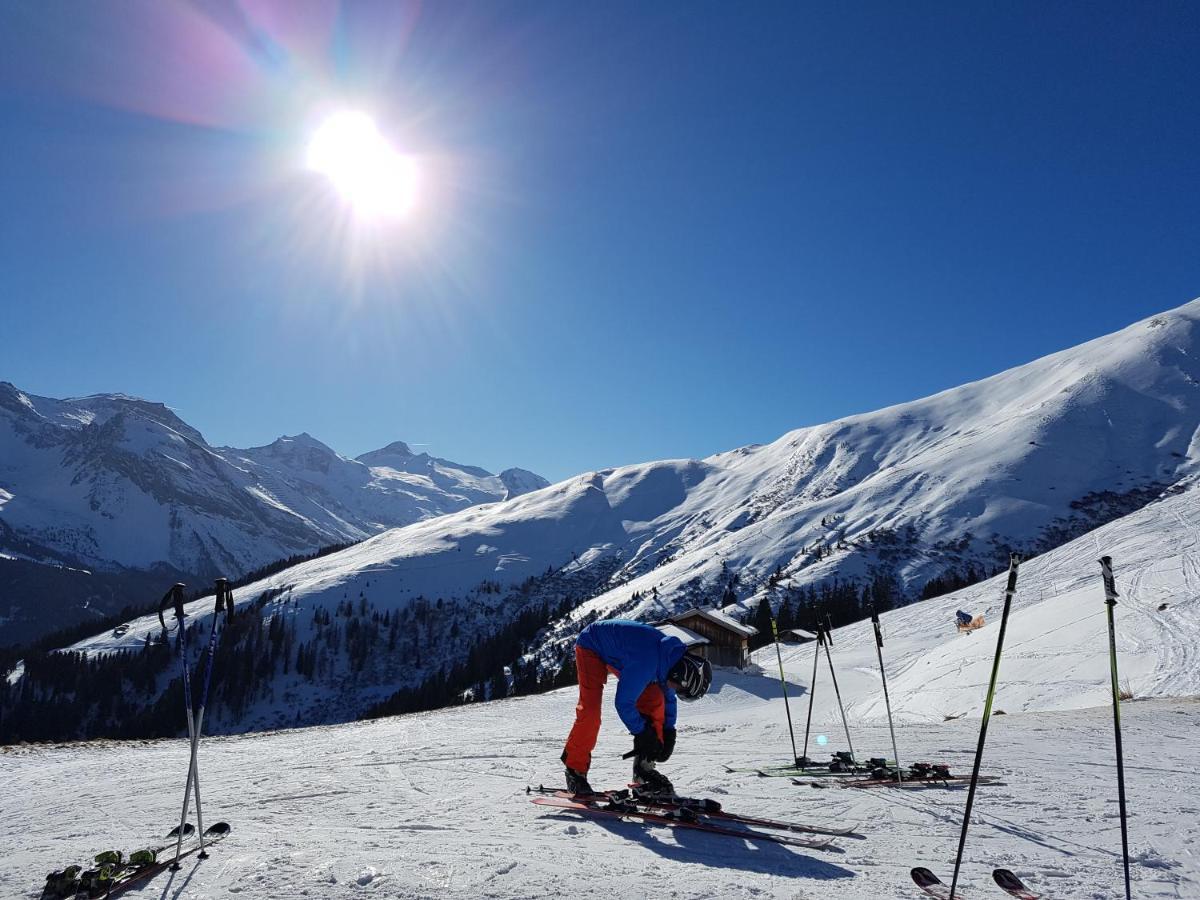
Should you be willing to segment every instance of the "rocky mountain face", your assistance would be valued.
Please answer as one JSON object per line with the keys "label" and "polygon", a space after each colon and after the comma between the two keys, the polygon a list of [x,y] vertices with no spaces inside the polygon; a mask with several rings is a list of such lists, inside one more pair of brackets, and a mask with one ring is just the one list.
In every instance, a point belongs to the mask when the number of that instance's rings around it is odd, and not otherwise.
{"label": "rocky mountain face", "polygon": [[323,546],[359,541],[384,530],[485,503],[503,500],[547,484],[537,475],[512,469],[498,476],[478,468],[410,452],[401,441],[358,459],[345,458],[308,434],[281,438],[266,447],[243,449],[210,446],[201,434],[163,405],[117,394],[62,400],[31,395],[6,382],[0,385],[0,645],[94,614],[113,612],[128,604],[145,605],[148,585],[175,578],[205,580],[219,574],[236,576],[275,560],[312,552]]}

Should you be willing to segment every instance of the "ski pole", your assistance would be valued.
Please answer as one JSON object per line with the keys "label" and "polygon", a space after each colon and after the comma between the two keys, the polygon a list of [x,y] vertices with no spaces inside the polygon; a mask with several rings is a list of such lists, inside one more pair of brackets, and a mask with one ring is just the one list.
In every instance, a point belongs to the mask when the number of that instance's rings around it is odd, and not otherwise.
{"label": "ski pole", "polygon": [[194,727],[191,731],[191,747],[188,778],[185,788],[185,808],[188,794],[194,787],[198,829],[200,836],[200,850],[198,858],[205,859],[209,856],[204,847],[204,833],[198,765],[198,749],[202,734],[202,728],[208,693],[211,681],[220,613],[225,610],[227,621],[232,612],[232,596],[229,590],[227,579],[221,578],[215,581],[215,607],[210,633],[204,683],[199,706],[195,713]]}
{"label": "ski pole", "polygon": [[825,650],[837,701],[843,724],[851,759],[854,759],[854,752],[849,730],[846,716],[840,695],[835,672],[831,656],[830,645],[832,641],[828,632],[826,632]]}
{"label": "ski pole", "polygon": [[[196,792],[196,821],[200,836],[200,859],[209,859],[208,851],[204,850],[204,814],[200,801],[200,774],[199,759],[200,741],[204,728],[204,709],[209,700],[209,686],[212,682],[212,661],[216,652],[217,640],[217,624],[220,620],[222,612],[226,613],[226,621],[233,613],[233,594],[229,592],[229,582],[224,578],[216,578],[216,607],[212,615],[212,624],[209,630],[209,652],[204,674],[204,688],[200,694],[200,705],[188,729],[191,739],[191,756],[187,766],[187,780],[184,786],[184,815],[187,815],[188,798],[194,788]],[[179,853],[182,843],[181,839],[175,849],[174,869],[179,867]]]}
{"label": "ski pole", "polygon": [[[186,720],[188,728],[189,744],[194,740],[194,720],[193,722],[187,647],[186,613],[183,606],[185,584],[177,583],[167,591],[160,603],[158,615],[165,632],[166,626],[163,613],[168,606],[174,606],[174,615],[177,625],[177,638],[180,652]],[[192,773],[189,765],[188,785],[185,793],[177,842],[175,867],[177,867],[182,848],[182,841],[185,833]]]}
{"label": "ski pole", "polygon": [[1113,706],[1119,801],[1120,812],[1125,890],[1127,900],[1131,899],[1130,863],[1129,859],[1126,800],[1120,715],[1120,697],[1114,617],[1114,608],[1117,603],[1118,594],[1116,590],[1111,557],[1105,556],[1098,561],[1102,567],[1109,638],[1111,681],[1113,698]]}
{"label": "ski pole", "polygon": [[1003,608],[993,665],[981,723],[980,733],[971,777],[955,863],[950,893],[950,900],[954,900],[971,812],[978,780],[985,742],[997,682],[1003,644],[1012,600],[1015,593],[1020,559],[1019,554],[1011,553],[1010,564]]}
{"label": "ski pole", "polygon": [[792,720],[790,714],[790,709],[779,640],[779,636],[775,618],[771,615],[771,625],[777,653],[781,684],[791,743],[793,763],[797,760],[795,738]]}
{"label": "ski pole", "polygon": [[886,672],[882,655],[883,639],[880,621],[876,610],[872,607],[871,616],[877,647],[877,651],[881,672],[881,677],[893,748],[895,762],[897,770],[898,783],[903,783],[902,770],[895,734],[886,679]]}
{"label": "ski pole", "polygon": [[811,765],[812,761],[808,758],[807,753],[815,692],[815,687],[817,678],[820,646],[823,640],[821,628],[818,624],[816,631],[816,640],[814,646],[814,663],[812,679],[810,683],[803,756],[797,760],[797,765],[802,768]]}

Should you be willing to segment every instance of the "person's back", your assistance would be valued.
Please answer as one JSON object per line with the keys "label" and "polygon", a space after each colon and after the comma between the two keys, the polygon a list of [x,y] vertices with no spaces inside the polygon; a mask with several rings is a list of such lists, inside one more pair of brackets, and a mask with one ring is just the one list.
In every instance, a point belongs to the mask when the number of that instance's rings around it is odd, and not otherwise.
{"label": "person's back", "polygon": [[591,623],[579,635],[575,649],[579,691],[575,722],[562,755],[569,790],[577,794],[592,793],[586,777],[600,728],[603,688],[611,671],[620,679],[614,702],[620,717],[634,739],[634,778],[654,789],[668,793],[673,790],[669,781],[655,770],[655,762],[668,760],[674,748],[677,689],[689,700],[703,695],[712,679],[708,661],[689,655],[682,641],[651,626],[631,620],[612,619]]}

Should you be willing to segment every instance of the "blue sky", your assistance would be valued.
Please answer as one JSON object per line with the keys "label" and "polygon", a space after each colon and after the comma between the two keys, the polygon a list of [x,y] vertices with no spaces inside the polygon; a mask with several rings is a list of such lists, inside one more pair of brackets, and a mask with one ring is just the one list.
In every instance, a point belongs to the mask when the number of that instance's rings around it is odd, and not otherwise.
{"label": "blue sky", "polygon": [[[235,4],[89,4],[19,4],[0,11],[0,299],[3,327],[1,379],[51,397],[118,391],[166,402],[214,443],[249,447],[304,430],[351,456],[401,438],[443,456],[488,467],[526,466],[554,479],[605,466],[715,452],[952,387],[1110,331],[1200,295],[1200,77],[1200,8],[1186,4],[985,4],[617,3],[291,3],[244,0]],[[301,164],[319,109],[369,108],[390,140],[418,160],[422,178],[417,208],[405,223],[354,235],[328,186]]]}

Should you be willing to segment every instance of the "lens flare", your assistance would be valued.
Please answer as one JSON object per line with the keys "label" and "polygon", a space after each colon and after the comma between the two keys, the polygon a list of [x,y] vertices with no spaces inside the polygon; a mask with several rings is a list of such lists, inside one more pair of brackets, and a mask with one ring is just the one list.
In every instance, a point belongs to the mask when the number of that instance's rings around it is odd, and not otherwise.
{"label": "lens flare", "polygon": [[318,128],[309,142],[307,154],[308,168],[327,177],[357,216],[367,219],[402,219],[408,216],[415,204],[417,176],[416,167],[412,159],[397,152],[383,136],[370,116],[360,111],[345,111],[330,115]]}

